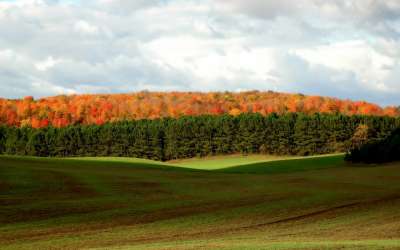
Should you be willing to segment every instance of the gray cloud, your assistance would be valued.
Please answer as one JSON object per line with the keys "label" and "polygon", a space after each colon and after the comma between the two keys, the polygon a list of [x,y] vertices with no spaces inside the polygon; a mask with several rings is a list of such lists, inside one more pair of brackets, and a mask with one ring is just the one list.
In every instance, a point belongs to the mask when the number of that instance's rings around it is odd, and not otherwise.
{"label": "gray cloud", "polygon": [[134,0],[136,1],[128,0],[103,0],[103,4],[101,7],[102,10],[108,11],[115,12],[119,14],[131,14],[131,13],[142,9],[145,8],[153,7],[164,3],[164,1],[160,0]]}
{"label": "gray cloud", "polygon": [[291,92],[295,92],[313,95],[320,95],[333,97],[337,97],[345,99],[362,100],[367,99],[373,102],[379,103],[383,105],[393,105],[400,94],[400,92],[395,92],[387,93],[384,95],[376,95],[373,90],[367,88],[360,80],[354,72],[346,70],[337,70],[321,65],[312,65],[303,59],[293,54],[287,54],[279,60],[278,71],[274,72],[275,75],[279,76],[281,87],[284,91]]}
{"label": "gray cloud", "polygon": [[330,1],[320,0],[300,0],[296,1],[286,0],[275,1],[271,0],[262,1],[258,0],[218,0],[216,1],[228,10],[246,15],[250,17],[272,20],[281,17],[291,18],[301,22],[308,22],[309,26],[319,27],[323,27],[333,32],[339,29],[345,31],[351,26],[354,29],[361,29],[367,32],[379,35],[398,39],[400,30],[398,30],[400,17],[400,2],[396,0],[386,0],[382,1],[370,0],[334,0]]}
{"label": "gray cloud", "polygon": [[248,15],[268,19],[273,19],[279,16],[291,15],[297,12],[301,7],[303,1],[293,1],[289,0],[271,1],[245,0],[221,0],[217,1],[225,5],[229,9],[237,12],[241,12]]}
{"label": "gray cloud", "polygon": [[[103,92],[108,93],[142,90],[244,90],[253,89],[295,92],[364,99],[385,104],[398,104],[399,74],[400,44],[398,35],[400,3],[394,0],[379,1],[367,0],[335,1],[307,0],[292,1],[230,0],[149,0],[143,1],[113,0],[85,1],[41,0],[35,1],[22,0],[13,2],[0,2],[0,95],[4,97],[20,97],[25,95],[44,96],[63,93]],[[330,46],[338,51],[346,50],[342,58],[333,57]],[[318,52],[297,56],[298,51]],[[364,62],[366,66],[361,68],[360,62]],[[364,46],[358,51],[357,46]]]}

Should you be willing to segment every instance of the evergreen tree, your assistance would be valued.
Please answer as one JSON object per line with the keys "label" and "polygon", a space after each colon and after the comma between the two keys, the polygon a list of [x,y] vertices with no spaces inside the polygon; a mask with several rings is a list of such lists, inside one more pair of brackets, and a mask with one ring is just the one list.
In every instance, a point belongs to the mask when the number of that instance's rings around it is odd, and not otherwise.
{"label": "evergreen tree", "polygon": [[101,125],[84,126],[80,125],[58,128],[51,127],[40,129],[8,127],[0,127],[0,153],[20,155],[55,156],[61,157],[74,156],[120,156],[144,158],[159,160],[167,160],[200,156],[229,154],[236,153],[250,154],[257,153],[285,155],[295,154],[309,155],[338,152],[344,152],[350,147],[363,124],[368,127],[368,136],[363,141],[370,143],[387,137],[392,131],[400,126],[399,118],[365,116],[346,116],[339,114],[331,115],[323,114],[308,115],[291,113],[282,115],[273,114],[266,116],[258,114],[242,114],[238,116],[223,115],[219,116],[206,115],[193,117],[187,116],[174,119],[170,118],[150,120],[126,121]]}
{"label": "evergreen tree", "polygon": [[0,126],[0,154],[4,153],[5,149],[5,144],[7,132],[7,128],[3,126]]}
{"label": "evergreen tree", "polygon": [[35,131],[30,134],[28,142],[26,146],[27,147],[26,151],[28,155],[35,156],[39,156],[44,157],[49,155],[49,152],[47,147],[46,138],[46,132],[40,129],[36,131]]}

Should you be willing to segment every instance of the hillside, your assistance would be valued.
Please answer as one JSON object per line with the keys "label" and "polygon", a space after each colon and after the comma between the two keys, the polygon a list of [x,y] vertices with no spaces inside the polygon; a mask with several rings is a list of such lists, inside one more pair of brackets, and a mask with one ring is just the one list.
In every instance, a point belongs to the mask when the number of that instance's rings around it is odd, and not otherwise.
{"label": "hillside", "polygon": [[10,126],[30,126],[36,128],[49,126],[62,127],[73,124],[101,124],[123,120],[152,119],[163,117],[179,117],[183,115],[193,115],[210,114],[215,115],[226,114],[237,115],[241,113],[256,112],[264,115],[272,113],[302,112],[307,114],[320,113],[341,113],[347,115],[361,114],[366,115],[380,115],[400,116],[400,109],[393,107],[383,108],[371,103],[360,101],[354,101],[318,96],[307,96],[300,94],[293,94],[279,93],[270,91],[266,92],[253,91],[240,93],[222,92],[211,92],[207,93],[195,92],[141,92],[129,94],[97,95],[77,95],[52,97],[35,100],[31,97],[17,100],[0,99],[0,124],[6,124]]}
{"label": "hillside", "polygon": [[[400,182],[399,163],[393,163],[374,168],[362,164],[354,166],[345,163],[342,156],[275,161],[245,165],[243,160],[240,166],[210,171],[194,170],[156,162],[137,159],[98,158],[80,159],[29,158],[0,156],[0,245],[3,250],[44,249],[398,249],[400,242],[399,198]],[[195,165],[200,163],[201,159],[191,162]],[[222,164],[225,159],[219,158]]]}

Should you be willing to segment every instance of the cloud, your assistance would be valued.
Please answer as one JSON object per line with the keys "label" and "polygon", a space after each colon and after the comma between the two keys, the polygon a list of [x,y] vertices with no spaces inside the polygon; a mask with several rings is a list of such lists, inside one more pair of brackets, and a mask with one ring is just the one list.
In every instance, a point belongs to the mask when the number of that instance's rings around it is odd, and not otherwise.
{"label": "cloud", "polygon": [[56,60],[51,56],[48,57],[48,58],[42,61],[37,62],[34,66],[35,66],[37,70],[42,71],[46,71],[50,69],[56,65],[57,64],[61,62],[60,60]]}
{"label": "cloud", "polygon": [[386,0],[382,1],[370,0],[334,0],[330,1],[320,0],[301,0],[295,1],[287,0],[275,1],[269,0],[265,1],[255,0],[216,0],[223,10],[234,13],[246,15],[251,18],[257,18],[269,21],[279,18],[284,18],[293,19],[299,22],[304,22],[312,27],[325,29],[335,34],[338,30],[344,35],[351,30],[358,32],[362,31],[372,35],[372,34],[394,39],[399,39],[400,31],[399,27],[400,21],[400,2],[396,0]]}
{"label": "cloud", "polygon": [[75,30],[84,34],[97,34],[99,32],[99,28],[98,27],[83,20],[80,20],[76,22],[74,26]]}
{"label": "cloud", "polygon": [[61,0],[0,1],[0,92],[3,97],[20,97],[25,95],[44,96],[63,93],[111,93],[143,90],[245,90],[254,89],[309,93],[369,100],[385,104],[398,104],[400,71],[399,2],[394,0],[378,1],[339,0],[327,1],[318,0],[280,1],[242,0],[148,0],[144,1],[112,0],[65,1]]}
{"label": "cloud", "polygon": [[275,1],[271,0],[262,1],[258,0],[216,0],[217,4],[226,11],[230,11],[247,15],[251,17],[266,19],[274,19],[278,17],[288,16],[292,16],[297,15],[304,11],[305,8],[309,8],[313,5],[312,1],[300,0],[296,1],[286,0]]}
{"label": "cloud", "polygon": [[98,7],[104,11],[108,11],[115,12],[119,14],[130,14],[133,12],[146,8],[148,8],[163,4],[165,2],[161,0],[134,0],[136,1],[128,0],[98,0],[100,1],[96,1],[92,2],[92,6]]}
{"label": "cloud", "polygon": [[314,65],[322,65],[329,68],[337,70],[344,70],[355,73],[358,77],[358,81],[363,84],[363,88],[369,89],[372,91],[386,90],[387,91],[397,91],[397,89],[388,89],[382,88],[382,80],[388,77],[389,71],[388,69],[394,65],[395,61],[393,58],[378,52],[371,46],[364,41],[356,40],[321,46],[311,49],[300,49],[295,51],[296,54],[308,62]]}

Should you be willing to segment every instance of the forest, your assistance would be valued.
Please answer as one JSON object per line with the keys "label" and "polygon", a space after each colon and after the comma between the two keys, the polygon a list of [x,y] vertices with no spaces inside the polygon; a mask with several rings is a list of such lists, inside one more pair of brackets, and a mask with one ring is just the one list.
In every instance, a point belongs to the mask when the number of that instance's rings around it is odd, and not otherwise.
{"label": "forest", "polygon": [[352,162],[375,163],[383,163],[400,160],[400,127],[394,131],[386,138],[382,139],[383,140],[368,141],[351,149],[351,151],[346,156],[347,160]]}
{"label": "forest", "polygon": [[391,132],[400,126],[400,118],[385,116],[374,116],[358,115],[348,116],[341,114],[311,114],[293,113],[264,115],[256,113],[246,113],[235,116],[226,114],[218,116],[209,115],[191,116],[184,116],[177,118],[146,119],[108,123],[101,125],[73,125],[59,128],[51,126],[37,129],[27,126],[22,127],[0,126],[0,153],[11,155],[53,156],[61,157],[80,156],[118,156],[144,158],[164,161],[168,160],[201,156],[231,154],[235,153],[250,154],[256,153],[282,155],[310,155],[340,152],[345,152],[369,142],[379,141],[389,136]]}
{"label": "forest", "polygon": [[41,128],[49,126],[56,127],[65,127],[71,125],[99,125],[129,120],[152,119],[169,117],[176,118],[183,116],[212,115],[229,114],[235,116],[244,113],[258,113],[264,115],[275,113],[280,115],[295,112],[299,112],[310,115],[317,113],[330,114],[340,113],[346,115],[369,115],[398,117],[400,113],[399,107],[387,107],[383,108],[377,105],[362,101],[354,101],[318,96],[308,96],[301,94],[290,94],[267,91],[269,92],[252,91],[236,93],[228,92],[151,92],[143,91],[138,93],[103,95],[77,95],[49,97],[36,100],[30,96],[18,100],[0,99],[0,123],[7,126]]}

